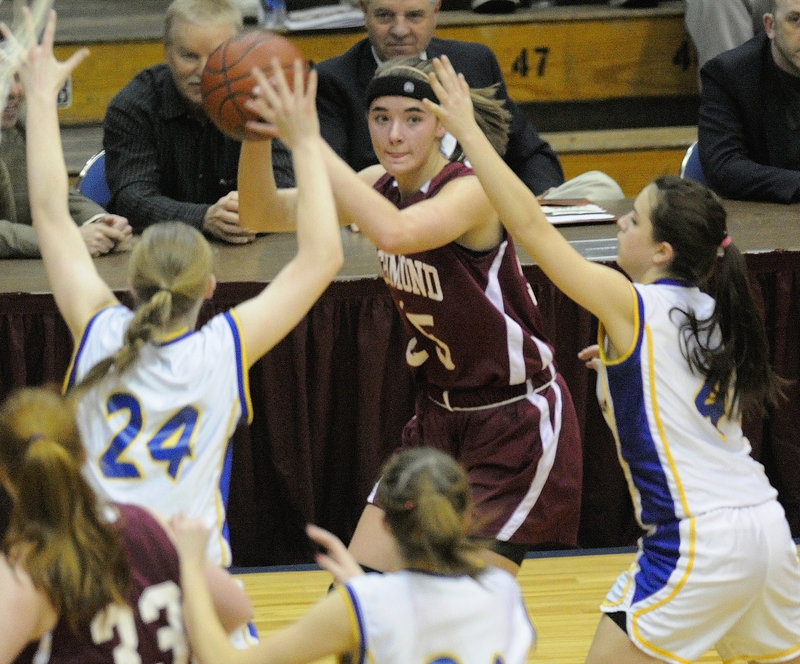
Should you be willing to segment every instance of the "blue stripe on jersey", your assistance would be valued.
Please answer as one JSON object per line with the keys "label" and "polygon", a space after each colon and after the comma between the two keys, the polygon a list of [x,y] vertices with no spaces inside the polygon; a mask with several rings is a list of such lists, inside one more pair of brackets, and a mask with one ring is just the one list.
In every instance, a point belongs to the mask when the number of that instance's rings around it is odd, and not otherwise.
{"label": "blue stripe on jersey", "polygon": [[[71,362],[68,368],[62,388],[62,392],[66,393],[77,382],[76,378],[77,366],[79,362],[79,358],[85,346],[86,340],[88,339],[90,331],[98,316],[109,307],[105,307],[94,314],[90,319],[84,329],[77,348],[73,354]],[[110,306],[124,306],[118,304]]]}
{"label": "blue stripe on jersey", "polygon": [[619,363],[607,365],[608,384],[614,407],[615,420],[620,443],[620,453],[629,470],[629,474],[641,501],[641,522],[646,525],[666,523],[674,521],[676,517],[673,499],[648,419],[642,362],[646,362],[647,375],[651,376],[650,358],[642,358],[645,330],[643,304],[640,293],[636,292],[639,321],[638,337],[633,351],[630,356]]}
{"label": "blue stripe on jersey", "polygon": [[355,618],[356,619],[359,639],[357,664],[364,664],[366,661],[366,635],[364,623],[364,619],[357,595],[353,591],[349,585],[345,584],[345,588],[348,594]]}
{"label": "blue stripe on jersey", "polygon": [[239,397],[241,405],[242,421],[248,423],[252,421],[253,414],[249,390],[249,379],[246,368],[243,361],[245,351],[242,344],[240,328],[236,317],[232,309],[224,313],[225,319],[231,328],[235,352],[235,358],[237,370],[237,383],[239,387]]}
{"label": "blue stripe on jersey", "polygon": [[633,599],[634,604],[652,595],[667,585],[670,577],[674,571],[680,556],[680,542],[679,521],[674,521],[663,525],[659,525],[655,532],[647,535],[644,539],[642,550],[642,555],[638,558],[639,570],[635,575],[635,589]]}
{"label": "blue stripe on jersey", "polygon": [[[220,491],[220,496],[223,506],[223,514],[227,514],[228,501],[231,476],[233,449],[233,444],[232,439],[228,439],[223,466],[221,470],[219,485]],[[227,518],[225,518],[222,525],[222,535],[226,542],[230,545],[230,541],[229,528]]]}

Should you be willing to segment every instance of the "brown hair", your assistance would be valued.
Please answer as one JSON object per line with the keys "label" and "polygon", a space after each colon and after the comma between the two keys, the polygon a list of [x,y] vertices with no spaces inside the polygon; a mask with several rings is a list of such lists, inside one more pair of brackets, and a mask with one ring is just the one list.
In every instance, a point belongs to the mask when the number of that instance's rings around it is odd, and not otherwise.
{"label": "brown hair", "polygon": [[0,408],[0,472],[13,500],[9,527],[1,547],[11,565],[19,565],[26,570],[34,586],[44,592],[55,610],[75,630],[111,602],[124,603],[130,586],[130,572],[126,555],[115,530],[103,517],[104,507],[82,475],[83,450],[70,403],[55,392],[42,388],[24,388],[13,393]]}
{"label": "brown hair", "polygon": [[[511,113],[506,109],[504,100],[496,98],[498,84],[484,88],[470,88],[470,94],[477,123],[486,135],[492,145],[499,154],[503,155],[506,150],[511,120]],[[434,70],[432,61],[415,57],[396,58],[382,63],[376,71],[374,78],[398,76],[419,80],[428,85],[428,74]],[[450,158],[454,160],[462,158],[463,154],[459,146]],[[432,96],[431,101],[437,101]]]}
{"label": "brown hair", "polygon": [[483,544],[469,538],[468,531],[471,506],[469,483],[465,472],[452,457],[435,449],[422,447],[402,451],[389,460],[383,469],[376,496],[376,503],[385,513],[388,526],[408,564],[447,574],[464,574],[475,575],[484,568],[478,553]]}

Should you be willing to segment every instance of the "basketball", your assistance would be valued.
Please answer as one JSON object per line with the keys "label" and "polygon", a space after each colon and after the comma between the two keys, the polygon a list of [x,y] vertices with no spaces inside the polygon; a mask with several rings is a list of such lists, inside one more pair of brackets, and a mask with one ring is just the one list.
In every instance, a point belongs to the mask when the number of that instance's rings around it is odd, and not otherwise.
{"label": "basketball", "polygon": [[301,50],[288,39],[276,33],[265,30],[250,30],[238,34],[220,45],[208,58],[201,80],[201,92],[206,112],[218,128],[229,136],[238,140],[264,140],[263,136],[248,131],[245,126],[247,120],[260,119],[243,105],[249,97],[256,82],[250,71],[256,66],[269,74],[272,58],[277,57],[282,66],[289,86],[293,85],[293,63],[295,59],[304,59]]}

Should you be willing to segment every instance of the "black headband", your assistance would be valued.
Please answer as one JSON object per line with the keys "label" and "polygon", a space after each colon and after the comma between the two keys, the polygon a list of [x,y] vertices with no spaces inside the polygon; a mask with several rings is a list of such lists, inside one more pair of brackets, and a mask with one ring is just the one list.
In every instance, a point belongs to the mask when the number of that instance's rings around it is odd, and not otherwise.
{"label": "black headband", "polygon": [[366,106],[369,107],[374,99],[384,96],[397,96],[408,97],[420,100],[427,98],[434,102],[438,101],[429,83],[420,79],[402,75],[389,75],[372,78],[366,91]]}

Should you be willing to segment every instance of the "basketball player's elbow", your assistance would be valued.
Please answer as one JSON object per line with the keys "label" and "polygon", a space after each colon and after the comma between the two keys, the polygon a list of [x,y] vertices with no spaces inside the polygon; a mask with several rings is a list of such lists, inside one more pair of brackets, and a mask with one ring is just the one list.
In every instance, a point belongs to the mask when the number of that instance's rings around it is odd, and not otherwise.
{"label": "basketball player's elbow", "polygon": [[339,272],[344,262],[344,255],[341,242],[338,238],[337,241],[329,243],[324,249],[320,258],[320,263],[324,266],[323,269],[329,274],[331,279]]}
{"label": "basketball player's elbow", "polygon": [[362,226],[361,231],[365,235],[375,244],[376,248],[390,254],[397,254],[404,253],[409,245],[409,238],[407,233],[402,228],[389,226],[385,227],[377,228],[370,232]]}

